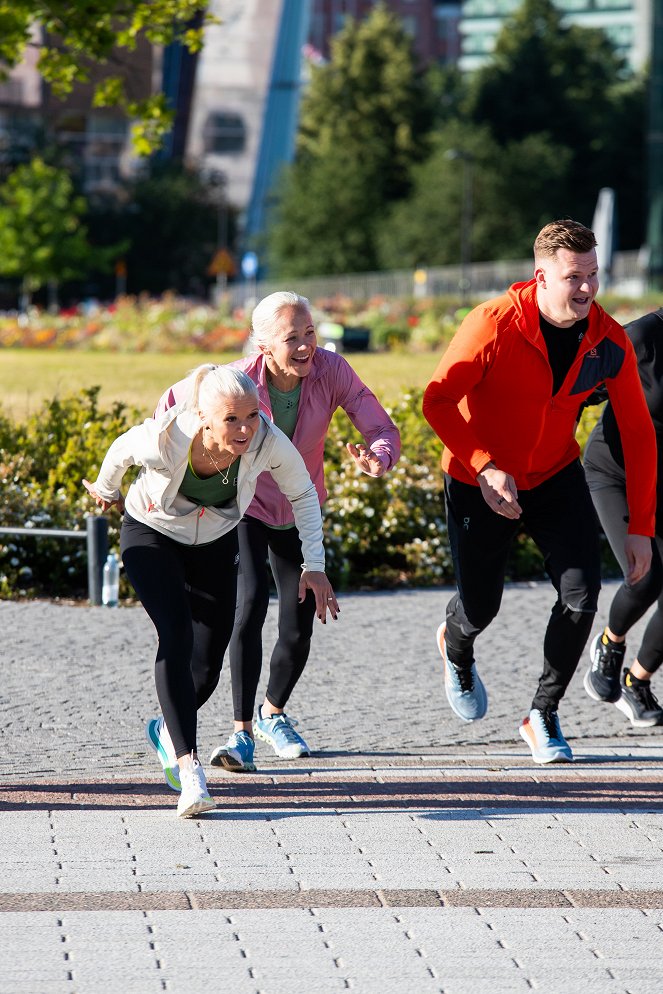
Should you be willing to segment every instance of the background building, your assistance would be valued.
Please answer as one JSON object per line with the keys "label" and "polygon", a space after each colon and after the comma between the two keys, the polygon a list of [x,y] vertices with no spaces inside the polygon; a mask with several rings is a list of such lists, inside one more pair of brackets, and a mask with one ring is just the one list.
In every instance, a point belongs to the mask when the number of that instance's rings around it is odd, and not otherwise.
{"label": "background building", "polygon": [[[459,52],[458,20],[460,15],[460,0],[453,2],[446,0],[386,0],[386,5],[401,17],[406,30],[412,37],[415,50],[424,65],[434,61],[455,61]],[[312,0],[311,23],[309,41],[325,58],[329,58],[331,38],[342,28],[349,17],[360,20],[366,16],[374,5],[374,0]]]}
{"label": "background building", "polygon": [[[226,200],[242,211],[244,239],[248,244],[263,230],[265,213],[280,169],[293,158],[300,96],[306,80],[307,62],[328,59],[331,40],[350,17],[360,20],[371,11],[375,0],[212,0],[211,10],[222,22],[206,29],[205,46],[198,59],[186,146],[186,158],[223,187]],[[424,66],[435,61],[455,63],[460,51],[460,0],[388,0],[387,5],[401,17]]]}
{"label": "background building", "polygon": [[[94,108],[92,104],[93,85],[106,74],[100,66],[92,70],[90,84],[78,84],[66,99],[55,98],[37,70],[38,47],[34,45],[27,48],[24,62],[13,70],[5,82],[0,83],[0,161],[6,170],[27,161],[44,145],[55,144],[60,147],[64,161],[71,172],[80,178],[82,188],[86,195],[113,192],[122,176],[129,176],[140,165],[130,149],[130,123],[123,112],[116,108]],[[143,99],[153,93],[155,72],[159,72],[159,54],[145,41],[139,41],[134,52],[118,50],[114,53],[113,72],[123,75],[130,99]],[[34,38],[38,43],[40,28],[34,28]]]}
{"label": "background building", "polygon": [[[631,67],[636,70],[643,67],[650,55],[652,0],[556,0],[556,7],[565,12],[569,22],[585,27],[600,28],[605,32]],[[521,0],[464,0],[460,24],[461,50],[458,65],[463,71],[471,71],[482,65],[490,55],[505,18],[511,15],[521,5]]]}

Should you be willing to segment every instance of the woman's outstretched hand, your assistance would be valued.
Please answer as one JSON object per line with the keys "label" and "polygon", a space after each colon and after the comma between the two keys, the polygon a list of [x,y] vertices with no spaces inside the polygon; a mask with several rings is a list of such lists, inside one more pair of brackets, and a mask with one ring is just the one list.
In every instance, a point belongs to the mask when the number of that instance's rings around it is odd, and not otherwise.
{"label": "woman's outstretched hand", "polygon": [[313,590],[316,602],[316,615],[322,623],[326,623],[327,609],[335,621],[340,609],[332,587],[325,573],[320,571],[313,571],[303,570],[299,585],[299,599],[300,603],[304,601],[307,589]]}
{"label": "woman's outstretched hand", "polygon": [[352,443],[346,443],[347,450],[354,460],[360,470],[370,476],[375,477],[381,477],[386,471],[385,467],[380,457],[374,453],[367,446],[360,444],[356,446]]}
{"label": "woman's outstretched hand", "polygon": [[118,498],[110,501],[100,496],[96,491],[93,484],[84,479],[82,482],[85,488],[96,503],[104,512],[113,506],[117,506],[119,512],[124,513],[124,500],[121,494]]}

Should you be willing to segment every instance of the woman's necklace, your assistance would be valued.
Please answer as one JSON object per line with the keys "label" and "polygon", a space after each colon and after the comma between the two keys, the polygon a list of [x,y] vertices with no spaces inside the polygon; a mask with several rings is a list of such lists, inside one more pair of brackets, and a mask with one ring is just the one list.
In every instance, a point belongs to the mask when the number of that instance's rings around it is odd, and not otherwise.
{"label": "woman's necklace", "polygon": [[202,443],[204,451],[209,458],[220,477],[223,485],[227,486],[229,482],[229,472],[231,467],[238,457],[234,457],[226,468],[222,469],[215,460],[210,450],[208,449],[203,440]]}

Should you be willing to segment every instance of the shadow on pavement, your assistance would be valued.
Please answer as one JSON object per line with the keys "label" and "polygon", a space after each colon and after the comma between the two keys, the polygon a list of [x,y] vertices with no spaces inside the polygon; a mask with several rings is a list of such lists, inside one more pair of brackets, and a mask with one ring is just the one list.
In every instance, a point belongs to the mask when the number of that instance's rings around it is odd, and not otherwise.
{"label": "shadow on pavement", "polygon": [[[570,772],[566,766],[563,778],[548,770],[544,780],[535,779],[537,771],[525,771],[515,776],[491,775],[403,779],[396,776],[383,780],[370,774],[348,778],[337,775],[327,780],[321,776],[264,782],[249,775],[231,779],[210,778],[210,791],[220,807],[210,817],[237,814],[259,809],[261,818],[349,811],[396,811],[455,812],[458,818],[465,811],[505,809],[556,810],[583,812],[663,812],[663,776],[591,778]],[[24,784],[0,788],[0,811],[135,810],[172,812],[177,796],[160,783],[140,782],[76,782],[72,783]]]}

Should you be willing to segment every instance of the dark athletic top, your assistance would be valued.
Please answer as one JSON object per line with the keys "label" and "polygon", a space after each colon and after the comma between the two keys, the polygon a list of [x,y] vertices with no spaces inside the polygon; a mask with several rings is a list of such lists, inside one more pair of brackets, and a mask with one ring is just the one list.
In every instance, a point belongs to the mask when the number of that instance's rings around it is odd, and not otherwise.
{"label": "dark athletic top", "polygon": [[578,321],[569,328],[559,328],[549,323],[540,312],[539,317],[540,329],[545,341],[548,354],[548,359],[553,375],[553,385],[552,392],[553,396],[559,391],[569,370],[575,359],[581,342],[587,330],[589,322],[587,318]]}
{"label": "dark athletic top", "polygon": [[[656,431],[658,453],[657,468],[657,534],[663,535],[663,308],[658,309],[625,325],[625,329],[635,349],[639,374],[648,407]],[[623,450],[616,419],[609,400],[585,447],[585,463],[588,474],[595,477],[600,474],[622,479],[624,467]],[[605,398],[597,395],[597,402]]]}

